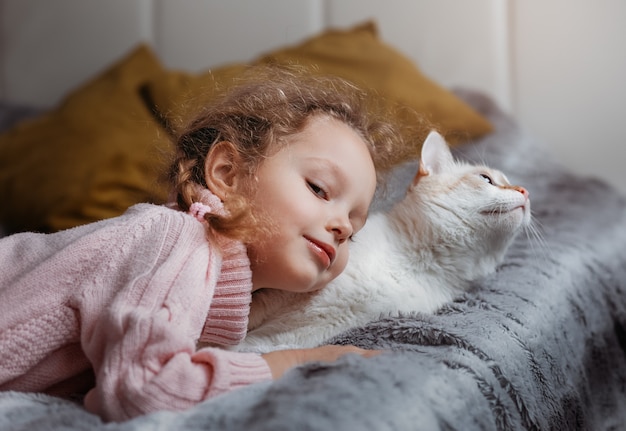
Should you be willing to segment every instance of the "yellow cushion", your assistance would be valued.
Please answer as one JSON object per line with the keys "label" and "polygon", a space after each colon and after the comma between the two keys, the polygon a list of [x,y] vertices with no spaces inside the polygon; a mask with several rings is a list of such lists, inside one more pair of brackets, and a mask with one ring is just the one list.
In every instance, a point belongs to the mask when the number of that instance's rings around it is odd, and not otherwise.
{"label": "yellow cushion", "polygon": [[148,201],[163,202],[166,197],[166,190],[158,181],[171,146],[169,137],[154,118],[141,95],[141,88],[145,83],[167,73],[148,47],[140,46],[107,70],[69,95],[57,108],[34,120],[23,123],[0,136],[0,188],[3,202],[0,206],[0,221],[10,232],[29,230],[50,232],[118,215],[135,203]]}
{"label": "yellow cushion", "polygon": [[[249,64],[299,64],[321,74],[333,74],[344,78],[380,96],[390,110],[406,121],[414,121],[415,117],[402,115],[407,107],[427,118],[424,127],[434,126],[444,135],[450,144],[454,145],[483,135],[493,130],[491,123],[454,94],[422,74],[411,60],[380,40],[375,23],[367,22],[346,30],[328,30],[297,45],[287,47],[266,53]],[[172,119],[183,117],[213,94],[216,87],[227,87],[234,77],[246,68],[246,64],[231,64],[200,74],[172,72],[164,80],[151,82],[150,88],[159,110]],[[429,130],[418,130],[417,141],[410,150],[411,155],[417,155],[423,139]]]}

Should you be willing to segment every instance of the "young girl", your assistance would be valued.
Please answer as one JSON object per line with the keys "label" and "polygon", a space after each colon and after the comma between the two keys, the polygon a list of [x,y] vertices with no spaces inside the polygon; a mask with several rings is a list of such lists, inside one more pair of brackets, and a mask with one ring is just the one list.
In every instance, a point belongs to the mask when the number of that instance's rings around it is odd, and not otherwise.
{"label": "young girl", "polygon": [[170,172],[177,202],[168,206],[141,204],[132,207],[122,216],[49,235],[32,233],[17,234],[0,240],[0,389],[44,392],[61,396],[87,392],[84,406],[107,420],[121,420],[152,411],[186,409],[208,398],[239,387],[281,376],[288,368],[310,361],[332,361],[347,353],[376,354],[349,346],[327,346],[305,350],[277,351],[262,355],[232,352],[204,345],[238,343],[245,336],[252,290],[267,288],[304,292],[322,288],[346,267],[349,239],[364,225],[376,183],[376,168],[385,164],[400,138],[393,127],[366,114],[364,94],[341,80],[301,75],[290,69],[259,72],[257,78],[232,89],[205,109],[177,137],[177,157]]}

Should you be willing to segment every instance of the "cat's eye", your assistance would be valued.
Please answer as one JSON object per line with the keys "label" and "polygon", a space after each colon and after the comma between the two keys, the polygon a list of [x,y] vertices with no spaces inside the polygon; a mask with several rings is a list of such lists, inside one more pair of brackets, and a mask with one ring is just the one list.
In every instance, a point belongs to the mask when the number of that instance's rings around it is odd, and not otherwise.
{"label": "cat's eye", "polygon": [[486,174],[479,174],[480,177],[486,182],[492,185],[494,185],[493,179],[488,175]]}
{"label": "cat's eye", "polygon": [[319,186],[312,182],[308,181],[307,180],[307,184],[309,188],[314,194],[322,199],[327,199],[327,194],[325,190]]}

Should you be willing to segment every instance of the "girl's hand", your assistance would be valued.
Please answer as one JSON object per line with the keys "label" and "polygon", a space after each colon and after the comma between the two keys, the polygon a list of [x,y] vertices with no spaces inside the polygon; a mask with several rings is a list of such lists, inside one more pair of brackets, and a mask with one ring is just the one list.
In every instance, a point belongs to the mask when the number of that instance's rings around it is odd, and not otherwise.
{"label": "girl's hand", "polygon": [[287,370],[301,364],[317,361],[332,362],[347,354],[358,354],[367,357],[376,356],[382,352],[378,350],[366,350],[354,346],[334,345],[326,345],[320,347],[305,349],[279,350],[267,353],[262,355],[268,364],[274,379],[281,377]]}

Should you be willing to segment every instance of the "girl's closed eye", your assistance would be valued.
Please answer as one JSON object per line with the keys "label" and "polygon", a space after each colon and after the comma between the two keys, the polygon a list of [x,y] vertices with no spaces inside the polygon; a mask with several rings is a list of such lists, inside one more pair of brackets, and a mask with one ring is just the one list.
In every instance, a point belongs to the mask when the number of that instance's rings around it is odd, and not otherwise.
{"label": "girl's closed eye", "polygon": [[322,199],[327,199],[328,195],[326,191],[321,187],[314,183],[310,181],[306,181],[309,188],[314,194]]}

